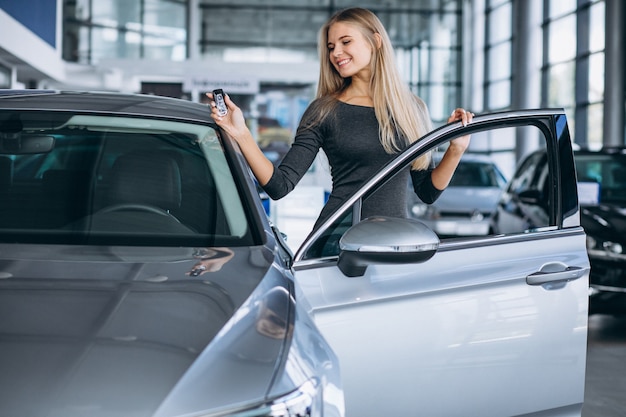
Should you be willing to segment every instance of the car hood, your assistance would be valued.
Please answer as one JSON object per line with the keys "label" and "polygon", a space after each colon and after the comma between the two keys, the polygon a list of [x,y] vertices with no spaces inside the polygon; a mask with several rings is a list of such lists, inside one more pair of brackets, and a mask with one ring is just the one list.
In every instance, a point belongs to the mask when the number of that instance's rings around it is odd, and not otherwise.
{"label": "car hood", "polygon": [[581,207],[581,223],[587,234],[593,237],[605,240],[610,240],[614,242],[626,243],[626,236],[624,232],[626,231],[626,207],[609,204],[601,204],[596,206],[585,206]]}
{"label": "car hood", "polygon": [[452,212],[466,213],[470,211],[478,210],[482,213],[491,213],[495,208],[502,191],[499,187],[459,187],[449,186],[432,205],[441,210]]}
{"label": "car hood", "polygon": [[[291,304],[290,285],[273,264],[273,252],[266,247],[213,249],[92,247],[20,245],[0,245],[0,415],[39,416],[137,416],[193,414],[197,411],[241,406],[265,399],[288,335],[287,321],[274,318],[269,327],[262,320],[270,311],[274,316],[286,317]],[[188,274],[200,261],[221,256],[229,259],[220,267],[210,266],[203,275]]]}

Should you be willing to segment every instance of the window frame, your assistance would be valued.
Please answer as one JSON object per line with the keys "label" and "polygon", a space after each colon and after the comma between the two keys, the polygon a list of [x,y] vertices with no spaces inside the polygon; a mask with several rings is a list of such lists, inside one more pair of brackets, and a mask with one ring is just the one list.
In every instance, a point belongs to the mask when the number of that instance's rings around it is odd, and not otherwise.
{"label": "window frame", "polygon": [[[562,145],[570,138],[560,123],[562,114],[558,111],[546,110],[530,110],[514,112],[502,112],[479,116],[470,124],[464,127],[457,123],[445,125],[433,131],[417,141],[374,175],[337,210],[315,231],[309,235],[295,254],[294,263],[305,268],[318,262],[334,262],[338,254],[326,254],[315,246],[317,241],[328,237],[327,232],[337,225],[338,221],[346,216],[348,212],[352,213],[352,225],[361,222],[360,209],[361,201],[373,193],[388,180],[398,173],[423,153],[431,151],[452,139],[459,136],[504,127],[534,126],[539,129],[546,139],[546,148],[550,157],[549,163],[551,175],[550,193],[551,203],[550,223],[555,225],[550,229],[560,230],[567,226],[569,214],[564,212],[559,190],[562,185],[558,176],[561,152],[571,152],[571,143],[566,146]],[[491,236],[484,238],[462,240],[461,244],[469,244],[468,242],[482,241],[488,243],[495,238]],[[515,235],[528,236],[521,231]]]}

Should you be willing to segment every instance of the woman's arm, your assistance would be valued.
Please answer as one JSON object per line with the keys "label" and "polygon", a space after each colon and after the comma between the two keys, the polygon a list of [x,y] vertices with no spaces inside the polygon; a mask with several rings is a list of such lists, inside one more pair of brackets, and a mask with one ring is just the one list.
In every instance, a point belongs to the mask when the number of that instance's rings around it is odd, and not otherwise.
{"label": "woman's arm", "polygon": [[[431,174],[432,183],[437,190],[444,190],[448,185],[460,161],[462,156],[468,147],[470,142],[470,136],[468,135],[451,140],[448,148],[438,165],[434,168]],[[474,114],[458,107],[452,113],[448,119],[448,123],[458,120],[462,122],[464,126],[472,121]]]}
{"label": "woman's arm", "polygon": [[227,94],[224,98],[229,112],[224,116],[219,115],[214,101],[212,93],[206,93],[210,100],[211,110],[211,116],[217,125],[221,128],[232,138],[237,142],[247,162],[260,185],[263,186],[267,184],[272,176],[274,171],[274,167],[272,163],[263,153],[259,147],[247,126],[241,109],[233,103]]}

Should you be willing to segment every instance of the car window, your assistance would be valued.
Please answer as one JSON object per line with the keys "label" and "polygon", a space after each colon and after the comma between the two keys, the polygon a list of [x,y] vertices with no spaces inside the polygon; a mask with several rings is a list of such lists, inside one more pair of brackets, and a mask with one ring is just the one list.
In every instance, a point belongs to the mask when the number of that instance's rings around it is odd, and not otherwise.
{"label": "car window", "polygon": [[[490,217],[489,234],[508,234],[537,232],[558,228],[557,203],[558,197],[554,191],[558,180],[555,173],[554,162],[548,160],[546,148],[548,144],[542,131],[534,127],[528,126],[521,128],[516,128],[515,136],[524,139],[534,147],[515,164],[516,168],[507,186],[495,205]],[[520,142],[524,149],[529,149],[528,143]]]}
{"label": "car window", "polygon": [[[595,204],[600,203],[624,203],[626,200],[626,155],[618,153],[612,154],[596,153],[580,153],[575,155],[575,159],[577,174],[577,179],[579,183],[591,183],[592,188],[595,192],[595,196],[589,202]],[[581,199],[581,204],[588,202]]]}
{"label": "car window", "polygon": [[353,219],[353,211],[347,211],[345,214],[322,231],[322,233],[319,238],[317,238],[310,248],[306,252],[303,257],[304,260],[319,258],[331,257],[339,254],[339,241],[342,235],[354,224]]}
{"label": "car window", "polygon": [[[471,147],[464,157],[451,183],[434,204],[424,204],[415,196],[409,184],[407,217],[420,220],[436,232],[442,242],[463,239],[479,239],[498,234],[532,233],[558,228],[555,200],[553,166],[547,161],[546,138],[541,128],[534,126],[494,128],[472,132]],[[338,255],[340,237],[353,222],[352,213],[358,212],[358,207],[354,206],[328,228],[324,230],[305,252],[302,259],[311,259]],[[526,149],[545,149],[534,154],[515,170],[518,163],[514,158],[519,137]],[[424,151],[432,151],[435,159],[444,152],[449,141],[434,144]],[[506,177],[502,172],[501,166],[509,166],[509,171],[515,174],[508,183]],[[362,202],[375,193],[374,188],[365,194]]]}
{"label": "car window", "polygon": [[93,115],[80,115],[37,112],[20,114],[23,126],[19,132],[1,131],[0,178],[2,176],[0,210],[0,240],[7,242],[40,242],[148,246],[193,246],[252,244],[251,219],[242,201],[240,187],[231,170],[231,165],[214,129],[208,126],[172,121]]}
{"label": "car window", "polygon": [[[425,223],[444,241],[448,239],[470,239],[505,233],[525,233],[556,225],[554,221],[555,217],[551,216],[552,202],[547,154],[543,152],[533,153],[516,171],[515,148],[518,138],[525,138],[532,147],[545,149],[545,139],[541,130],[532,126],[522,126],[492,129],[472,134],[471,147],[463,156],[448,186],[434,204],[424,204],[413,194],[409,194],[409,216]],[[507,178],[502,172],[502,167],[507,167],[511,177],[507,187]],[[439,148],[438,155],[445,151],[446,144]]]}

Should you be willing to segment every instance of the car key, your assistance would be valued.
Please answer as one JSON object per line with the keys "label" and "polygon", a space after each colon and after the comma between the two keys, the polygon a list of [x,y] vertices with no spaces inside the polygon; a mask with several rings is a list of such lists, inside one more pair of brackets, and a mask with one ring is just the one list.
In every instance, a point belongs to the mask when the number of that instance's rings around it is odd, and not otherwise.
{"label": "car key", "polygon": [[223,116],[226,115],[228,111],[224,100],[224,93],[222,89],[216,89],[211,93],[213,93],[213,97],[217,107],[219,116]]}

